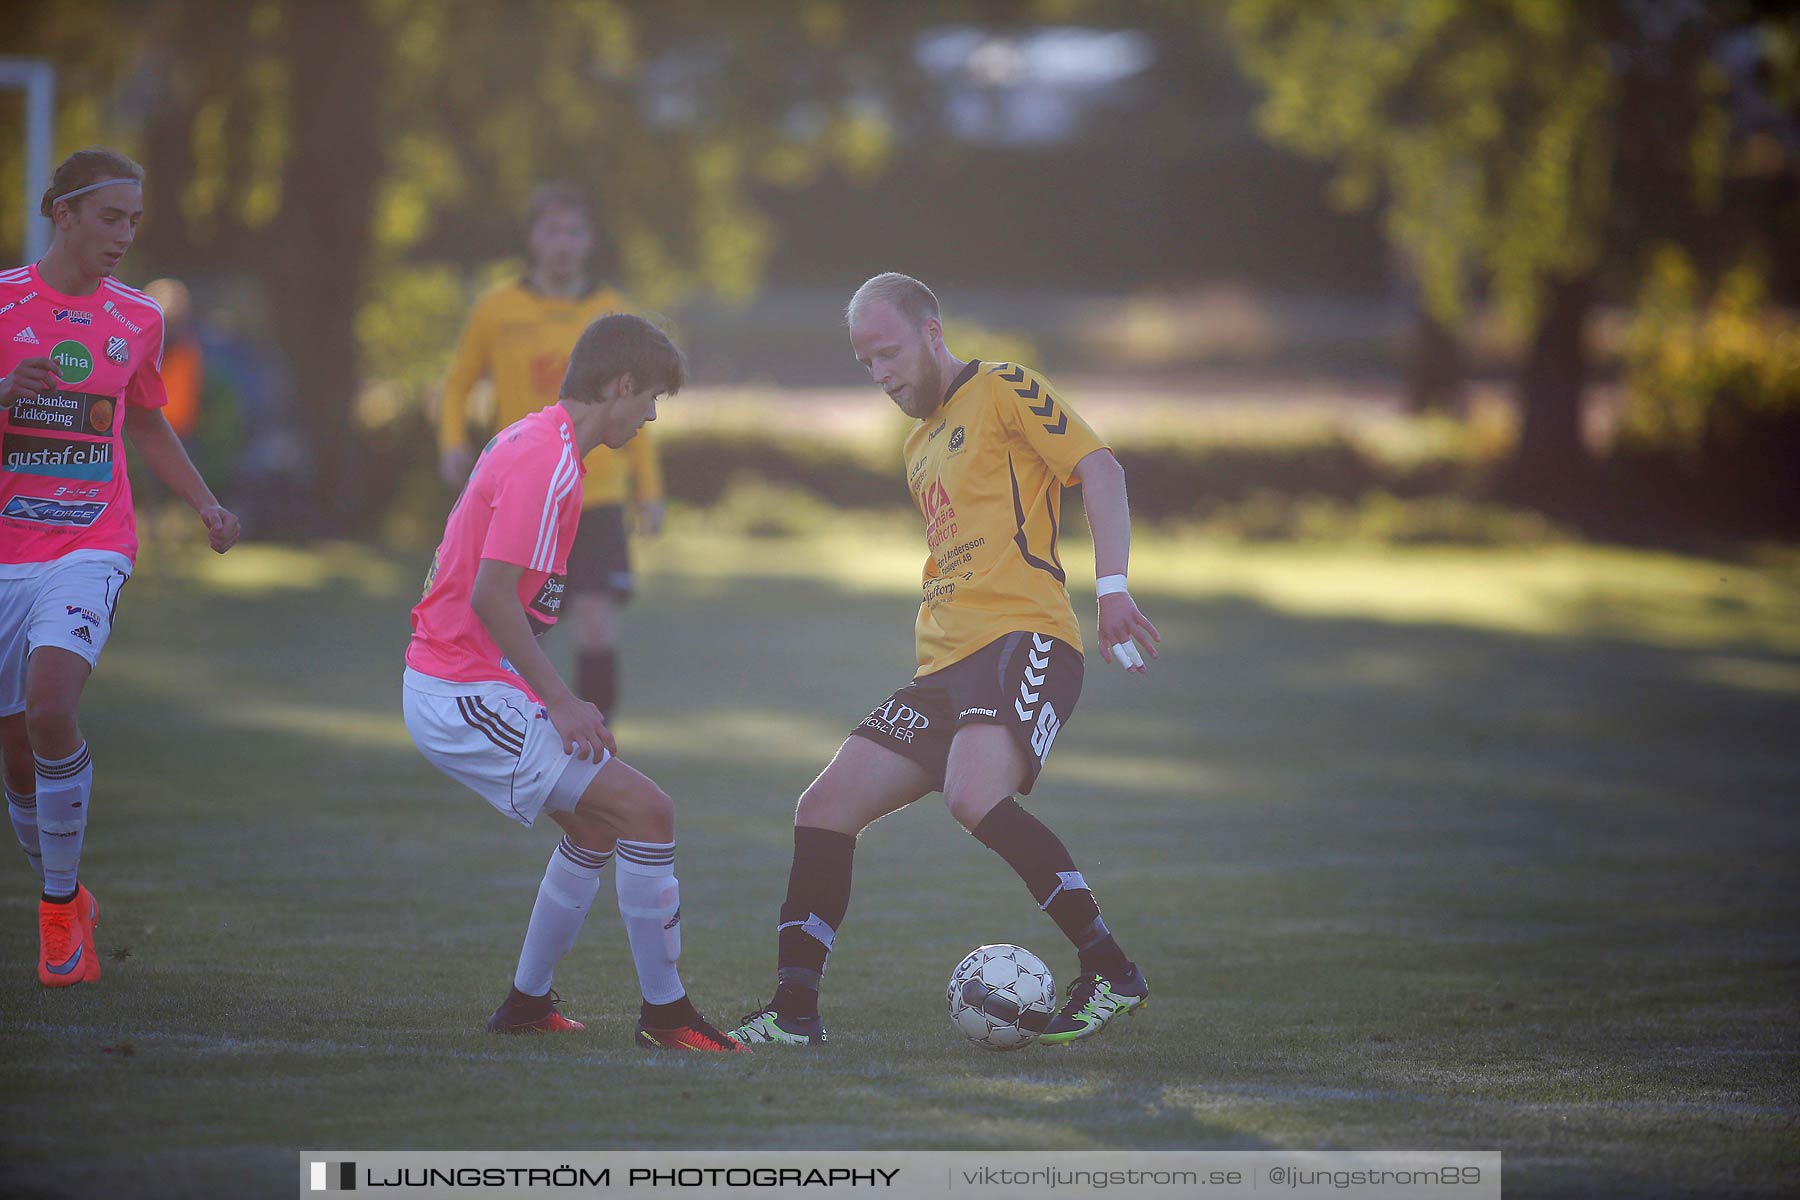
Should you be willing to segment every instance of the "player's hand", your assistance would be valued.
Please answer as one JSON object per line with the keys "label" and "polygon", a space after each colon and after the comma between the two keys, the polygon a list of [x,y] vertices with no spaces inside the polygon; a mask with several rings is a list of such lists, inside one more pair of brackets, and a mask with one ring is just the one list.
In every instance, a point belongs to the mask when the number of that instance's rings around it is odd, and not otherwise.
{"label": "player's hand", "polygon": [[[1160,640],[1160,635],[1152,623],[1143,615],[1127,592],[1116,592],[1100,598],[1098,630],[1103,660],[1110,664],[1117,657],[1129,672],[1139,674],[1147,672],[1147,663],[1142,660],[1145,655],[1152,660],[1159,656],[1155,646]],[[1124,655],[1115,655],[1114,646],[1128,646],[1132,656],[1141,660],[1134,664]]]}
{"label": "player's hand", "polygon": [[563,701],[546,704],[546,712],[553,726],[561,737],[564,752],[591,761],[599,761],[601,749],[615,753],[617,749],[615,738],[608,728],[600,711],[591,703],[572,695]]}
{"label": "player's hand", "polygon": [[236,544],[240,535],[240,524],[237,517],[221,505],[214,504],[199,509],[199,516],[206,528],[211,549],[222,555]]}
{"label": "player's hand", "polygon": [[445,486],[451,491],[459,492],[467,482],[475,461],[474,453],[465,446],[442,451],[440,458],[440,476]]}
{"label": "player's hand", "polygon": [[642,502],[636,506],[636,518],[638,531],[645,536],[656,536],[661,530],[665,515],[665,504],[659,500]]}
{"label": "player's hand", "polygon": [[35,357],[21,360],[4,379],[4,383],[0,387],[0,399],[9,409],[18,399],[60,389],[61,381],[56,374],[53,362],[48,357]]}

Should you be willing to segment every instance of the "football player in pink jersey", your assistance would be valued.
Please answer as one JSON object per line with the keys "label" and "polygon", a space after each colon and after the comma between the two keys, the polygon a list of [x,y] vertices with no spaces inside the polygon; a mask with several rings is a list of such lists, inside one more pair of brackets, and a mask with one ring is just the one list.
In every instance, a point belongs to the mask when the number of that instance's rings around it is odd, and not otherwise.
{"label": "football player in pink jersey", "polygon": [[529,921],[512,988],[486,1026],[491,1033],[578,1032],[585,1027],[560,1013],[551,987],[555,965],[572,947],[599,891],[602,869],[616,857],[615,890],[643,996],[633,1040],[643,1048],[736,1054],[743,1049],[703,1019],[690,1002],[677,970],[681,939],[672,800],[652,781],[613,755],[617,746],[598,708],[565,685],[533,636],[556,622],[566,593],[567,562],[582,514],[584,459],[599,445],[622,448],[655,413],[657,398],[678,391],[685,379],[685,362],[668,338],[642,317],[615,313],[590,323],[577,341],[559,389],[560,400],[503,428],[482,452],[450,515],[414,616],[404,675],[403,710],[408,732],[429,762],[522,826],[548,814],[566,833],[549,859]]}
{"label": "football player in pink jersey", "polygon": [[160,374],[163,334],[162,310],[148,296],[111,278],[143,218],[142,168],[130,158],[102,148],[72,154],[56,169],[39,211],[55,226],[51,245],[41,262],[0,273],[0,613],[0,741],[9,818],[33,869],[41,877],[39,982],[51,988],[99,980],[101,970],[92,937],[99,906],[77,875],[90,808],[94,770],[77,714],[81,693],[112,631],[121,590],[134,569],[137,540],[122,434],[165,485],[198,512],[213,550],[223,554],[238,540],[239,522],[212,494],[159,409],[167,402]]}

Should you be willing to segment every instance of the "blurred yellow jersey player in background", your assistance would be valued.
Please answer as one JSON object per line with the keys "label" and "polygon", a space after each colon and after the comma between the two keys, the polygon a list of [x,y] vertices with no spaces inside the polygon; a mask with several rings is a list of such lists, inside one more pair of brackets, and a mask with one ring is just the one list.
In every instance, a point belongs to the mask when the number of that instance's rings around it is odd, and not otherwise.
{"label": "blurred yellow jersey player in background", "polygon": [[[623,294],[590,278],[587,265],[594,246],[593,222],[585,197],[571,186],[553,183],[540,186],[532,198],[528,233],[529,269],[524,278],[495,288],[479,299],[461,339],[445,385],[439,435],[441,473],[447,487],[459,491],[469,476],[481,439],[556,401],[571,347],[591,321],[629,307]],[[626,505],[634,506],[639,530],[654,536],[663,519],[663,484],[657,448],[647,430],[618,451],[601,446],[586,456],[582,521],[569,557],[565,616],[575,632],[577,693],[611,718],[617,710],[619,611],[633,593]],[[492,382],[495,402],[491,428],[478,439],[470,438],[468,397],[483,378]]]}

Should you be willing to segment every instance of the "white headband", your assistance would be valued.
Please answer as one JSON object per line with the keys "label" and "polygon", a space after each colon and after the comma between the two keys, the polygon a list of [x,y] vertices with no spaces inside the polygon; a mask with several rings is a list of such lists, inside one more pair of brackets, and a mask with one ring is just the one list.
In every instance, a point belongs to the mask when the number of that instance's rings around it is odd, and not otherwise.
{"label": "white headband", "polygon": [[141,187],[141,180],[130,177],[117,178],[104,180],[76,189],[56,198],[52,203],[65,201],[92,191],[117,184],[133,184]]}

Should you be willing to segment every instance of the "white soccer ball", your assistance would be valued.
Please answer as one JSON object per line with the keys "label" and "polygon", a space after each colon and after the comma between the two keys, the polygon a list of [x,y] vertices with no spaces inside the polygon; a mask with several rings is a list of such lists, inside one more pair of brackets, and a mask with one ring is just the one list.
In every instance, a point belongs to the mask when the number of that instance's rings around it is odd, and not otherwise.
{"label": "white soccer ball", "polygon": [[1017,1049],[1033,1042],[1042,1030],[1043,1022],[1056,1011],[1055,983],[1049,968],[1031,952],[1011,943],[976,947],[958,964],[949,981],[947,999],[952,1026],[976,1044],[993,1051]]}

